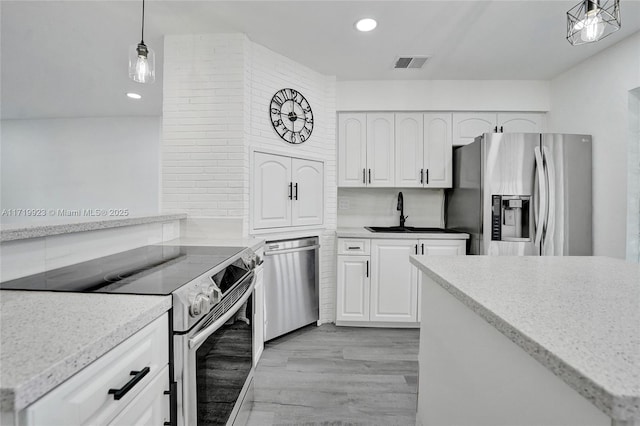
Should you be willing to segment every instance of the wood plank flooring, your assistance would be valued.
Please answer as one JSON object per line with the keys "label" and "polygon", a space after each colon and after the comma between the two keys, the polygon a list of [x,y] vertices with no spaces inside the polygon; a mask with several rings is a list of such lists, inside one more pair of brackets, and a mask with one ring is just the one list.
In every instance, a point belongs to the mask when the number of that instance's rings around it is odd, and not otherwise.
{"label": "wood plank flooring", "polygon": [[255,401],[248,422],[249,426],[290,425],[312,425],[335,426],[358,425],[415,425],[417,389],[419,330],[342,327],[327,324],[319,327],[309,326],[267,343],[254,377]]}

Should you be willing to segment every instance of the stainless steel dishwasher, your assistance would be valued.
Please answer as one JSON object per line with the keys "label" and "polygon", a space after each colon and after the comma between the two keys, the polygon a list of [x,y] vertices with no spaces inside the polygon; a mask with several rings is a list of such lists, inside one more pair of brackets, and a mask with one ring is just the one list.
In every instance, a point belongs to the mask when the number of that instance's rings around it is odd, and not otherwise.
{"label": "stainless steel dishwasher", "polygon": [[317,236],[308,238],[267,241],[264,254],[265,315],[265,340],[269,340],[319,320],[319,291],[318,287],[319,267],[319,246]]}

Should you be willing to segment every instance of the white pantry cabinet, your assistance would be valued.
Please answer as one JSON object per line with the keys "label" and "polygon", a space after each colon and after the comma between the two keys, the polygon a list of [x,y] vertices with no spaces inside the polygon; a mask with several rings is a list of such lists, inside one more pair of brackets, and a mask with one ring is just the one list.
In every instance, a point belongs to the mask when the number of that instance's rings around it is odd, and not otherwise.
{"label": "white pantry cabinet", "polygon": [[19,426],[53,425],[99,425],[116,424],[120,425],[161,424],[169,420],[169,395],[164,392],[169,390],[168,362],[169,348],[168,314],[164,314],[72,377],[21,412],[19,418]]}
{"label": "white pantry cabinet", "polygon": [[452,184],[452,113],[396,113],[395,118],[395,147],[396,161],[395,170],[396,174],[395,181],[397,187],[449,188]]}
{"label": "white pantry cabinet", "polygon": [[384,239],[338,238],[336,325],[353,325],[366,326],[387,325],[400,326],[404,323],[414,327],[421,319],[420,313],[421,275],[416,267],[409,262],[409,256],[417,254],[432,255],[466,255],[466,240],[454,239]]}
{"label": "white pantry cabinet", "polygon": [[324,192],[324,162],[290,157],[257,151],[254,151],[254,159],[252,192],[253,204],[253,229],[284,228],[282,227],[319,225],[323,224]]}
{"label": "white pantry cabinet", "polygon": [[395,165],[394,154],[394,113],[344,113],[338,116],[338,186],[345,187],[394,187],[394,172]]}
{"label": "white pantry cabinet", "polygon": [[462,112],[458,113],[453,113],[453,146],[465,145],[471,142],[477,137],[484,133],[501,132],[535,133],[544,131],[544,113],[529,113],[523,112],[519,113],[473,112]]}

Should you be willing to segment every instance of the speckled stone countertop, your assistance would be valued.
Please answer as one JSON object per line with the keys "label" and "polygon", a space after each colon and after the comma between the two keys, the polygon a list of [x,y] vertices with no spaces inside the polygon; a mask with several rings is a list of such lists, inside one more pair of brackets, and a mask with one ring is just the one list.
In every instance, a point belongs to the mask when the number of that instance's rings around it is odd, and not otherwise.
{"label": "speckled stone countertop", "polygon": [[387,239],[463,239],[465,240],[470,238],[469,234],[463,233],[420,233],[416,232],[406,233],[396,233],[374,232],[368,230],[363,227],[361,228],[338,228],[336,232],[337,237],[342,238],[364,238]]}
{"label": "speckled stone countertop", "polygon": [[93,219],[79,220],[76,216],[75,220],[55,221],[43,223],[23,224],[2,224],[0,231],[0,242],[64,234],[136,225],[185,219],[187,218],[187,214],[169,214],[165,215],[156,215],[133,217],[126,217],[115,219],[105,219],[97,220]]}
{"label": "speckled stone countertop", "polygon": [[444,257],[411,256],[411,262],[442,287],[505,335],[606,414],[616,420],[640,420],[640,265],[604,257],[492,257],[486,256]]}
{"label": "speckled stone countertop", "polygon": [[0,290],[0,411],[19,411],[33,402],[132,335],[171,308],[171,296],[151,296],[104,294],[58,293],[52,292]]}

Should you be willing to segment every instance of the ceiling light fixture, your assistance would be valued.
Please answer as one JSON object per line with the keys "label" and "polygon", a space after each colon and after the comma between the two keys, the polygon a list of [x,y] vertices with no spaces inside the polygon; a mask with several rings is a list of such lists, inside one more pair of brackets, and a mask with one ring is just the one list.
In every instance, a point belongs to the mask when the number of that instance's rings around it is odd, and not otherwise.
{"label": "ceiling light fixture", "polygon": [[142,98],[143,97],[139,94],[133,92],[130,92],[126,93],[126,96],[130,98],[135,99],[137,100]]}
{"label": "ceiling light fixture", "polygon": [[567,12],[567,40],[573,45],[595,42],[603,38],[620,29],[621,25],[619,5],[619,0],[583,0]]}
{"label": "ceiling light fixture", "polygon": [[359,31],[363,32],[367,32],[372,30],[376,28],[377,24],[377,20],[370,18],[363,18],[356,22],[355,26]]}
{"label": "ceiling light fixture", "polygon": [[140,43],[136,45],[131,45],[129,49],[129,77],[133,80],[140,83],[153,83],[155,79],[155,52],[147,47],[144,42],[144,16],[145,0],[142,0],[142,35]]}

